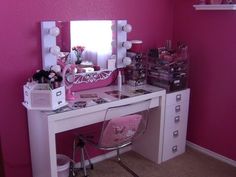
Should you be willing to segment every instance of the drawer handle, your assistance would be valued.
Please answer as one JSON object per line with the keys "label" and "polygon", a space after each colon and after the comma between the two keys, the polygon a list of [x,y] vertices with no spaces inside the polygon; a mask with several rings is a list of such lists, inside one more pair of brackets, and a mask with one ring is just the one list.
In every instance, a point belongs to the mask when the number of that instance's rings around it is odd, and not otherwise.
{"label": "drawer handle", "polygon": [[181,101],[181,94],[177,94],[176,97],[176,101]]}
{"label": "drawer handle", "polygon": [[60,96],[62,93],[63,92],[60,91],[56,92],[56,96]]}
{"label": "drawer handle", "polygon": [[177,123],[180,121],[180,116],[175,116],[174,120],[176,124]]}
{"label": "drawer handle", "polygon": [[180,110],[180,105],[179,105],[175,107],[175,112],[177,112],[175,113],[180,112],[181,108]]}
{"label": "drawer handle", "polygon": [[58,101],[58,105],[62,104],[62,101]]}
{"label": "drawer handle", "polygon": [[177,130],[173,132],[173,137],[178,137],[179,133],[179,131]]}
{"label": "drawer handle", "polygon": [[172,152],[175,152],[173,153],[177,152],[178,148],[176,144],[175,146],[172,147]]}

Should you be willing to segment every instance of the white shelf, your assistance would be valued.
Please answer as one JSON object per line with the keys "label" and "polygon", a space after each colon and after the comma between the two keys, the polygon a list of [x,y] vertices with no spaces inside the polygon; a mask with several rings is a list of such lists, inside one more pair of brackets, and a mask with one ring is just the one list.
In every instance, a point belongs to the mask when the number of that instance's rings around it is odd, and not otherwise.
{"label": "white shelf", "polygon": [[194,10],[236,10],[236,4],[209,4],[205,5],[205,4],[203,5],[194,5],[192,6],[196,9]]}

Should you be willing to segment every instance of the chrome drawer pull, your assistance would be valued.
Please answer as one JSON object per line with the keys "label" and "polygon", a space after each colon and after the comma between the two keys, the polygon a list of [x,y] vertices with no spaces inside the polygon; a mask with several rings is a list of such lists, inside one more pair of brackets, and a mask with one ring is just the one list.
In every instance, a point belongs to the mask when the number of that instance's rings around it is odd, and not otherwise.
{"label": "chrome drawer pull", "polygon": [[180,112],[180,105],[179,105],[175,107],[175,112]]}
{"label": "chrome drawer pull", "polygon": [[180,116],[175,116],[174,120],[176,124],[177,123],[180,121]]}
{"label": "chrome drawer pull", "polygon": [[172,152],[175,152],[173,153],[177,152],[178,148],[176,144],[175,146],[172,147]]}
{"label": "chrome drawer pull", "polygon": [[179,133],[179,131],[177,130],[173,132],[173,137],[178,137]]}
{"label": "chrome drawer pull", "polygon": [[56,96],[60,96],[62,93],[63,92],[60,91],[56,92]]}
{"label": "chrome drawer pull", "polygon": [[177,94],[176,97],[176,101],[181,101],[181,94]]}

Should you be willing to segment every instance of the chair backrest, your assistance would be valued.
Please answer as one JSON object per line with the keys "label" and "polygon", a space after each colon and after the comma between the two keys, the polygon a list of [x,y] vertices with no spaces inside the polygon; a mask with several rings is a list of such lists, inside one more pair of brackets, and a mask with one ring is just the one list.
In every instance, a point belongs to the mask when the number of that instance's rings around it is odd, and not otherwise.
{"label": "chair backrest", "polygon": [[[149,109],[151,100],[146,100],[144,101],[143,101],[131,104],[113,107],[107,109],[103,124],[98,146],[104,148],[111,148],[122,147],[123,145],[131,143],[136,137],[145,132],[147,126]],[[135,111],[135,114],[131,114],[134,113]]]}

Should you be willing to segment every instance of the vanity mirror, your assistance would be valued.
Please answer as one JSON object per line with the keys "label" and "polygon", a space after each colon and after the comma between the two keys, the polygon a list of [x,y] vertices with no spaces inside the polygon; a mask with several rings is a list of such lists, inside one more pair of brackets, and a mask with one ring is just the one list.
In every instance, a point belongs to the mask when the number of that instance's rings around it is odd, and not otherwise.
{"label": "vanity mirror", "polygon": [[48,70],[52,65],[60,64],[62,67],[68,64],[76,64],[78,71],[76,74],[74,83],[76,84],[94,82],[107,79],[116,68],[121,68],[125,66],[123,60],[126,56],[126,50],[131,47],[131,42],[127,41],[127,32],[131,31],[132,27],[128,24],[126,20],[82,20],[80,21],[71,21],[67,22],[57,21],[47,21],[41,22],[41,35],[42,47],[43,69]]}
{"label": "vanity mirror", "polygon": [[[69,54],[72,50],[72,57],[70,54],[67,58],[74,60],[77,65],[81,65],[82,68],[83,63],[87,63],[87,65],[92,65],[102,69],[108,69],[107,64],[108,59],[110,59],[112,55],[116,56],[116,21],[112,20],[92,20],[88,21],[76,21],[64,22],[60,21],[56,22],[56,26],[59,28],[60,32],[56,39],[56,44],[60,49],[62,53]],[[66,61],[73,63],[74,61]]]}
{"label": "vanity mirror", "polygon": [[90,61],[104,69],[108,69],[107,64],[108,59],[110,59],[112,55],[115,56],[116,62],[116,68],[124,67],[122,61],[126,54],[126,49],[131,48],[130,43],[127,39],[127,32],[131,31],[131,26],[127,24],[127,20],[90,20],[86,21],[80,20],[82,21],[71,21],[67,22],[59,21],[47,21],[41,22],[42,53],[43,61],[43,68],[46,69],[52,65],[56,64],[60,52],[68,52],[72,51],[73,47],[80,46],[85,48],[82,54],[82,58],[86,61]]}

